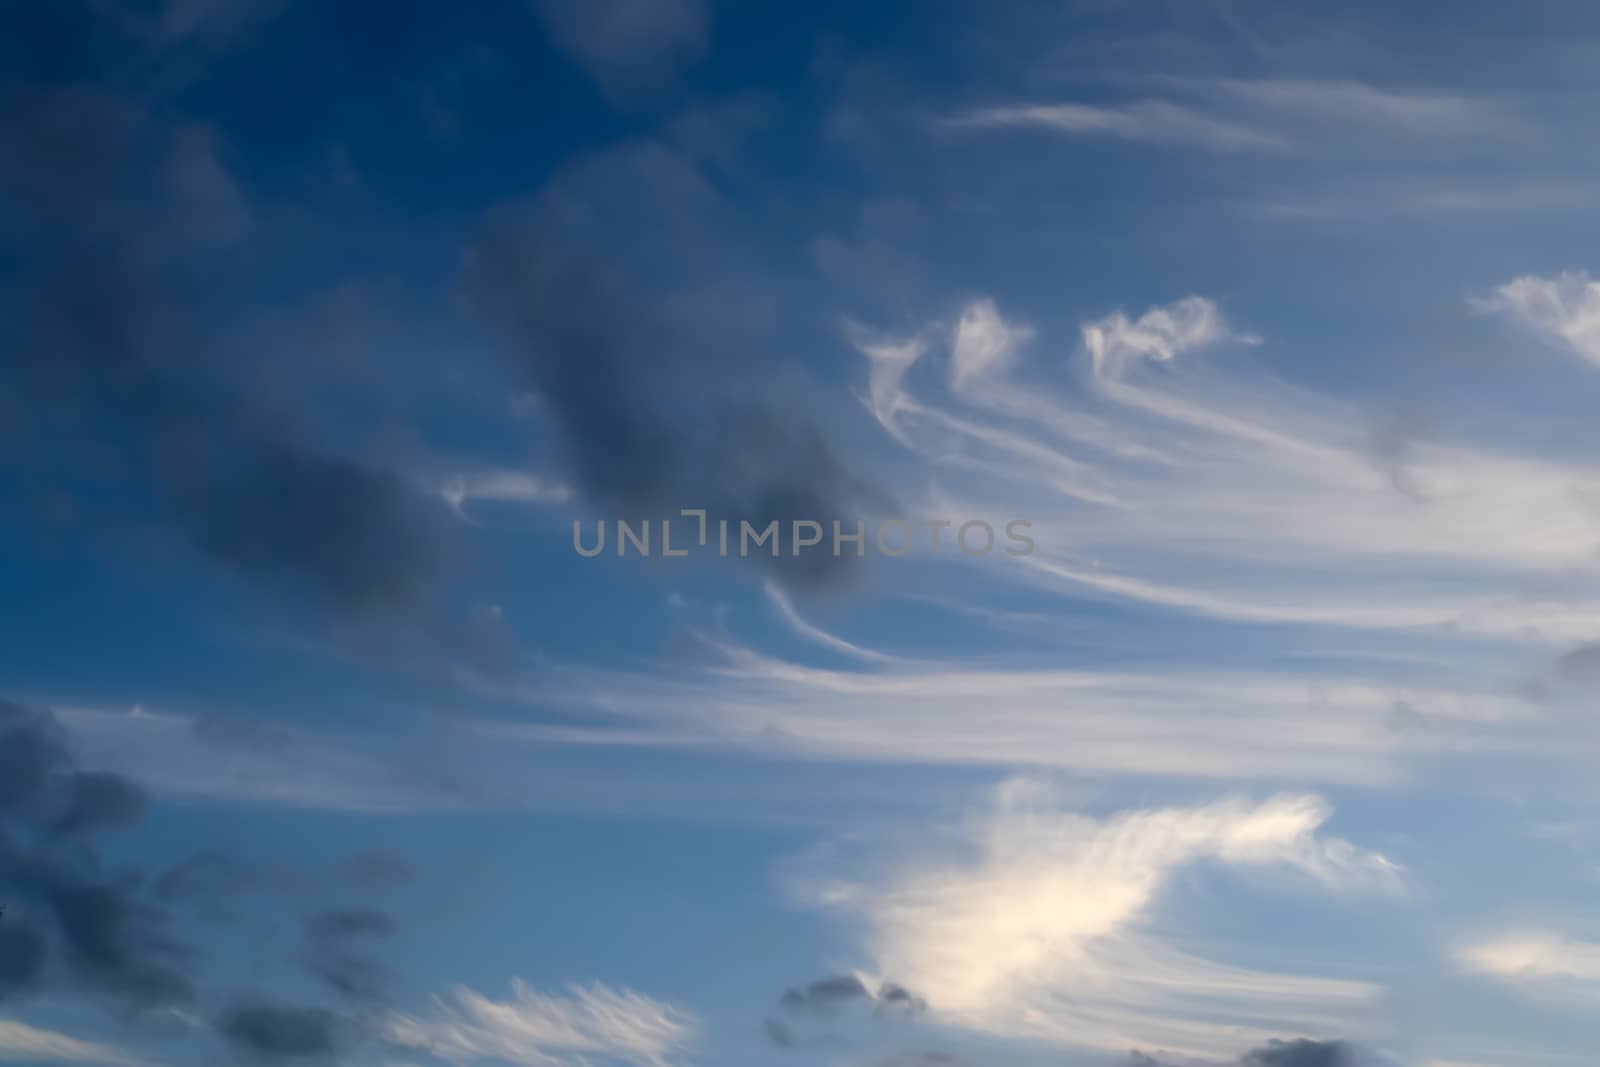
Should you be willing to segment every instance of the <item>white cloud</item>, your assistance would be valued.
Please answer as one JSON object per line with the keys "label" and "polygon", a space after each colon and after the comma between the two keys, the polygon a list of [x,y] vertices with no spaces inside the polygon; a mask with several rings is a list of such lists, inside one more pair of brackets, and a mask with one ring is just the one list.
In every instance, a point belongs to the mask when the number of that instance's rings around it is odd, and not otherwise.
{"label": "white cloud", "polygon": [[[1024,388],[999,375],[950,404],[949,382],[905,373],[926,347],[860,336],[875,404],[887,429],[906,446],[900,500],[907,515],[1029,518],[1036,552],[978,562],[952,552],[884,562],[875,573],[900,591],[937,589],[968,616],[1015,620],[997,644],[954,617],[924,612],[913,631],[867,630],[846,616],[826,632],[773,601],[794,632],[857,662],[819,667],[796,655],[776,655],[720,630],[707,641],[724,659],[604,671],[547,663],[536,683],[501,694],[594,717],[557,737],[550,726],[497,723],[490,732],[547,743],[664,745],[756,750],[793,758],[1048,768],[1193,779],[1391,785],[1449,760],[1584,760],[1594,745],[1564,708],[1578,698],[1555,685],[1538,694],[1517,683],[1600,629],[1600,575],[1593,554],[1600,476],[1586,460],[1514,452],[1466,439],[1381,439],[1370,411],[1276,377],[1265,355],[1222,348],[1245,340],[1213,301],[1198,296],[1135,314],[1116,311],[1088,321],[1070,361],[1086,373],[1048,377],[1048,352]],[[1221,639],[1194,636],[1196,619],[1248,624],[1250,667]],[[1136,624],[1092,608],[1103,601],[1139,606]],[[1042,658],[1048,642],[1072,648],[1072,659]],[[943,638],[937,657],[916,650]],[[932,323],[918,337],[948,333]]]}
{"label": "white cloud", "polygon": [[843,325],[846,338],[869,363],[867,406],[877,420],[892,434],[898,433],[894,425],[896,416],[911,403],[903,387],[903,378],[928,350],[926,339],[920,337],[892,338],[878,334],[852,321],[846,321]]}
{"label": "white cloud", "polygon": [[1467,970],[1534,991],[1543,990],[1600,996],[1600,944],[1575,940],[1547,932],[1523,932],[1503,935],[1468,945],[1456,952],[1457,962]]}
{"label": "white cloud", "polygon": [[1138,360],[1168,361],[1185,351],[1222,342],[1231,338],[1251,343],[1255,339],[1246,335],[1234,335],[1216,302],[1193,295],[1171,305],[1151,308],[1134,321],[1119,311],[1082,327],[1084,343],[1092,358],[1096,375],[1114,377]]}
{"label": "white cloud", "polygon": [[15,1020],[0,1020],[0,1061],[31,1063],[45,1062],[113,1067],[150,1067],[147,1061],[106,1045],[80,1040],[57,1032],[34,1027]]}
{"label": "white cloud", "polygon": [[947,121],[957,129],[1033,128],[1075,138],[1106,138],[1178,148],[1189,147],[1221,152],[1343,156],[1381,150],[1391,160],[1411,143],[1425,143],[1436,150],[1447,142],[1468,150],[1491,141],[1503,148],[1505,141],[1527,137],[1533,128],[1506,100],[1441,92],[1390,88],[1358,82],[1276,78],[1252,79],[1163,77],[1144,80],[1146,85],[1163,89],[1167,95],[1088,103],[1078,101],[1013,103],[970,109]]}
{"label": "white cloud", "polygon": [[[604,723],[583,735],[584,743],[641,743],[757,749],[800,758],[877,760],[885,762],[1052,768],[1184,778],[1385,784],[1403,777],[1409,761],[1431,753],[1535,750],[1528,705],[1507,694],[1350,681],[1333,675],[1210,670],[1188,667],[1137,670],[1038,668],[883,658],[855,669],[824,669],[770,657],[714,639],[728,662],[701,670],[629,673],[546,666],[529,692],[534,701],[595,714]],[[546,726],[498,724],[491,733],[545,743],[560,739]],[[1410,733],[1396,728],[1401,706],[1428,728]]]}
{"label": "white cloud", "polygon": [[1025,513],[1041,536],[1037,553],[993,570],[997,576],[1073,594],[1138,601],[1175,611],[1237,620],[1388,629],[1449,629],[1507,640],[1573,642],[1600,625],[1600,613],[1584,597],[1528,595],[1532,587],[1588,588],[1595,519],[1600,518],[1600,476],[1586,462],[1416,436],[1382,426],[1376,412],[1284,382],[1259,361],[1230,352],[1226,359],[1190,361],[1186,354],[1225,343],[1254,344],[1258,338],[1234,330],[1214,301],[1195,296],[1132,316],[1118,311],[1084,324],[1079,358],[1088,364],[1088,391],[1031,382],[1026,390],[994,381],[958,413],[899,384],[893,430],[927,465],[929,510],[985,515]]}
{"label": "white cloud", "polygon": [[1549,343],[1568,350],[1588,362],[1600,365],[1600,282],[1593,281],[1585,271],[1563,273],[1554,277],[1523,276],[1501,286],[1493,297],[1475,302],[1478,309],[1507,316]]}
{"label": "white cloud", "polygon": [[861,922],[874,969],[924,996],[939,1022],[995,1035],[1110,1050],[1141,1048],[1201,1056],[1235,1053],[1248,1038],[1326,1032],[1359,1019],[1379,992],[1364,982],[1253,970],[1200,958],[1157,931],[1159,906],[1179,870],[1204,862],[1235,870],[1279,868],[1295,872],[1323,891],[1394,890],[1400,885],[1399,871],[1384,857],[1320,833],[1331,809],[1316,796],[1283,796],[1259,803],[1231,800],[1203,807],[1135,810],[1099,820],[1064,809],[1048,786],[1016,780],[998,790],[994,805],[948,839],[894,851],[901,858],[866,874],[801,881],[800,892],[814,903],[846,913]]}
{"label": "white cloud", "polygon": [[971,110],[951,120],[953,126],[972,129],[1034,128],[1072,137],[1097,137],[1168,146],[1191,146],[1226,152],[1286,152],[1290,144],[1277,135],[1208,115],[1188,107],[1159,99],[1145,99],[1109,106],[1092,105],[1074,102],[1001,106]]}
{"label": "white cloud", "polygon": [[870,662],[886,662],[891,658],[881,653],[867,649],[845,640],[811,623],[802,616],[781,586],[769,580],[764,586],[769,601],[781,619],[796,635],[808,641],[854,659]]}
{"label": "white cloud", "polygon": [[527,1067],[578,1067],[599,1061],[624,1063],[637,1067],[666,1067],[693,1045],[700,1027],[694,1017],[673,1006],[632,991],[612,989],[600,983],[573,987],[563,995],[544,994],[515,979],[508,1000],[495,1000],[462,986],[434,999],[434,1013],[426,1017],[394,1013],[382,1023],[385,1038],[399,1045],[458,1064],[504,1063]]}
{"label": "white cloud", "polygon": [[479,501],[499,503],[563,503],[571,500],[574,494],[569,486],[550,478],[516,470],[490,470],[458,475],[443,481],[437,488],[438,494],[459,517],[471,522],[467,509],[468,505]]}
{"label": "white cloud", "polygon": [[1001,316],[993,300],[985,298],[970,302],[963,310],[957,322],[951,348],[950,386],[953,390],[962,391],[983,378],[1003,371],[1014,357],[1018,348],[1033,338],[1035,330],[1025,324],[1008,323]]}

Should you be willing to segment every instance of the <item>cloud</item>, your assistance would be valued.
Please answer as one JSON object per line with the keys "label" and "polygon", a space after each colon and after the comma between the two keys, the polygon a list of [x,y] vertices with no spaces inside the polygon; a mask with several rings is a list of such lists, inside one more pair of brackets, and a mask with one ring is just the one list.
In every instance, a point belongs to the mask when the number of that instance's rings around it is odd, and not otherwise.
{"label": "cloud", "polygon": [[856,1004],[870,1004],[874,1006],[873,1016],[877,1018],[900,1017],[919,1014],[926,1009],[926,1001],[899,985],[888,981],[879,983],[875,992],[858,974],[843,974],[817,979],[802,987],[794,987],[785,991],[778,1003],[784,1010],[798,1015],[826,1018]]}
{"label": "cloud", "polygon": [[1567,351],[1590,363],[1600,364],[1600,282],[1593,281],[1585,271],[1565,272],[1553,277],[1522,276],[1500,286],[1492,297],[1473,302],[1479,310],[1504,316],[1553,346]]}
{"label": "cloud", "polygon": [[910,399],[902,387],[904,377],[929,349],[925,339],[918,337],[895,339],[879,335],[855,322],[846,322],[844,331],[854,348],[869,361],[867,406],[877,420],[894,434],[894,420]]}
{"label": "cloud", "polygon": [[289,1005],[258,999],[237,1004],[222,1014],[216,1022],[216,1031],[233,1047],[264,1060],[323,1060],[333,1056],[344,1042],[346,1022],[334,1013],[323,1009]]}
{"label": "cloud", "polygon": [[143,807],[142,793],[130,782],[111,775],[79,771],[66,744],[66,734],[50,714],[0,700],[0,885],[9,906],[4,922],[6,947],[16,953],[0,974],[0,992],[34,991],[46,978],[52,960],[83,990],[108,997],[132,1010],[185,1004],[195,997],[188,952],[172,936],[165,913],[142,897],[137,878],[111,876],[101,871],[94,845],[98,831],[127,824]]}
{"label": "cloud", "polygon": [[1351,1067],[1352,1052],[1345,1043],[1336,1041],[1329,1042],[1298,1039],[1290,1042],[1274,1041],[1265,1047],[1246,1054],[1241,1061],[1242,1067]]}
{"label": "cloud", "polygon": [[[594,728],[571,737],[538,724],[502,724],[482,728],[493,737],[572,743],[654,744],[762,751],[778,757],[1006,767],[1044,767],[1193,779],[1386,784],[1401,779],[1410,759],[1434,752],[1544,751],[1529,719],[1535,710],[1514,694],[1442,684],[1395,686],[1351,678],[1338,672],[1248,670],[1177,664],[1120,669],[1054,668],[1030,661],[1004,667],[982,659],[876,660],[852,669],[828,669],[765,654],[727,638],[707,639],[718,659],[698,670],[595,670],[549,664],[529,699],[600,717]],[[1430,730],[1400,735],[1393,729],[1397,699],[1403,699]]]}
{"label": "cloud", "polygon": [[1106,106],[1073,102],[998,106],[967,111],[950,120],[955,128],[976,129],[1030,128],[1072,137],[1094,137],[1157,145],[1198,147],[1220,152],[1257,152],[1280,153],[1290,151],[1290,143],[1277,135],[1213,117],[1183,105],[1156,99],[1146,99]]}
{"label": "cloud", "polygon": [[1171,361],[1183,352],[1233,339],[1251,342],[1249,335],[1234,335],[1217,303],[1202,297],[1190,296],[1168,306],[1152,308],[1133,321],[1120,311],[1082,326],[1084,344],[1093,361],[1096,377],[1115,378],[1140,360]]}
{"label": "cloud", "polygon": [[81,1040],[54,1031],[38,1028],[13,1020],[0,1020],[0,1062],[45,1063],[60,1063],[101,1067],[150,1067],[148,1062],[123,1051],[103,1044]]}
{"label": "cloud", "polygon": [[957,322],[951,348],[950,384],[953,391],[960,392],[988,376],[1003,371],[1013,359],[1018,349],[1034,337],[1034,329],[1024,324],[1007,323],[1001,316],[993,300],[985,298],[970,303],[963,309]]}
{"label": "cloud", "polygon": [[1600,996],[1600,944],[1582,941],[1547,932],[1521,932],[1506,934],[1463,946],[1455,954],[1456,962],[1469,972],[1482,975],[1535,994],[1578,996],[1586,999]]}
{"label": "cloud", "polygon": [[667,88],[681,70],[705,54],[710,34],[711,13],[709,0],[612,0],[606,3],[574,4],[559,0],[534,0],[535,11],[550,38],[576,61],[614,101],[625,102]]}
{"label": "cloud", "polygon": [[797,1036],[792,1026],[784,1021],[775,1019],[767,1019],[764,1024],[764,1032],[772,1044],[779,1048],[793,1048],[797,1041]]}
{"label": "cloud", "polygon": [[[221,161],[216,135],[193,127],[168,129],[125,100],[90,90],[12,93],[0,101],[0,187],[18,199],[28,217],[15,236],[36,264],[12,314],[16,385],[39,413],[41,429],[60,419],[75,427],[92,426],[95,444],[117,453],[133,496],[155,502],[170,532],[223,567],[264,589],[309,598],[343,615],[364,618],[424,607],[451,557],[443,509],[395,474],[319,447],[308,434],[258,405],[246,390],[218,382],[217,366],[239,372],[249,365],[236,333],[218,327],[213,294],[197,279],[218,272],[217,254],[247,229],[249,203]],[[71,453],[46,452],[34,474],[48,483],[70,484],[84,475],[70,466]],[[155,168],[144,162],[153,151],[171,162]]]}
{"label": "cloud", "polygon": [[[1531,594],[1542,587],[1587,587],[1600,479],[1576,457],[1508,447],[1503,439],[1478,441],[1470,431],[1406,436],[1404,478],[1396,479],[1394,456],[1375,446],[1375,413],[1357,402],[1282,379],[1267,361],[1238,351],[1260,339],[1233,326],[1216,301],[1194,296],[1132,314],[1119,310],[1084,321],[1069,367],[1081,372],[1067,384],[1041,376],[1022,387],[1000,379],[960,397],[932,393],[878,354],[895,351],[895,339],[873,337],[867,369],[885,428],[921,462],[924,493],[900,492],[904,512],[1017,514],[1023,500],[1039,546],[1031,556],[985,572],[1038,594],[1130,602],[1171,614],[1190,614],[1245,623],[1458,633],[1505,642],[1571,643],[1592,636],[1600,616],[1576,597]],[[1546,516],[1537,533],[1511,517],[1519,512]]]}
{"label": "cloud", "polygon": [[306,966],[331,990],[343,998],[368,1001],[375,1000],[382,993],[386,976],[382,967],[359,950],[358,942],[371,938],[392,936],[396,928],[394,920],[385,912],[373,908],[324,910],[308,918],[305,927],[309,947]]}
{"label": "cloud", "polygon": [[873,995],[857,975],[841,975],[818,979],[801,988],[791,988],[784,993],[780,1000],[780,1005],[788,1011],[825,1014],[847,1004],[873,999]]}
{"label": "cloud", "polygon": [[977,816],[955,839],[896,850],[904,858],[873,869],[801,878],[799,888],[806,899],[861,921],[872,965],[924,991],[934,1021],[994,1035],[1112,1051],[1133,1047],[1165,1049],[1186,1056],[1216,1056],[1245,1028],[1263,1034],[1324,1029],[1369,1007],[1378,990],[1364,983],[1246,969],[1193,956],[1157,933],[1153,922],[1159,898],[1182,869],[1205,863],[1236,871],[1283,869],[1328,892],[1392,891],[1399,887],[1397,868],[1385,858],[1319,832],[1331,810],[1316,797],[1282,796],[1258,803],[1230,800],[1203,807],[1136,810],[1097,820],[1062,808],[1047,787],[1019,779],[998,790],[993,809]]}
{"label": "cloud", "polygon": [[562,503],[571,500],[573,495],[571,488],[551,479],[523,472],[506,470],[477,472],[458,476],[445,480],[439,485],[438,493],[458,516],[469,521],[468,505],[479,502],[500,503]]}
{"label": "cloud", "polygon": [[846,641],[811,623],[803,617],[783,589],[774,583],[766,582],[765,588],[768,600],[784,623],[798,636],[805,640],[850,658],[868,662],[887,662],[889,657]]}
{"label": "cloud", "polygon": [[947,121],[957,129],[1030,128],[1072,138],[1097,138],[1225,153],[1355,156],[1363,152],[1381,153],[1390,161],[1414,144],[1452,145],[1460,149],[1527,138],[1532,128],[1508,102],[1496,98],[1394,88],[1351,81],[1275,78],[1256,79],[1159,77],[1144,80],[1170,94],[1098,101],[1025,102],[969,109]]}
{"label": "cloud", "polygon": [[[68,745],[68,734],[52,714],[0,700],[0,896],[6,907],[0,926],[0,998],[48,991],[104,999],[126,1018],[191,1017],[192,1006],[202,999],[204,958],[179,937],[175,908],[192,905],[201,920],[233,921],[247,895],[268,889],[294,898],[309,890],[339,890],[351,883],[350,871],[339,868],[320,877],[292,870],[256,868],[210,852],[191,857],[160,873],[107,868],[98,852],[103,833],[128,826],[144,808],[142,792],[130,782],[108,773],[80,771]],[[292,1006],[251,994],[218,1015],[215,1029],[226,1041],[258,1058],[323,1058],[359,1030],[349,1016],[314,1005]],[[311,912],[304,925],[307,970],[338,996],[372,1005],[385,990],[385,972],[359,950],[362,943],[394,932],[389,914],[371,907],[340,907]],[[393,885],[393,863],[367,860],[361,870],[378,870]],[[356,884],[375,884],[365,875]]]}
{"label": "cloud", "polygon": [[[1239,1067],[1359,1067],[1363,1064],[1376,1062],[1362,1057],[1354,1047],[1343,1041],[1322,1041],[1301,1038],[1287,1041],[1273,1040],[1259,1048],[1249,1051],[1234,1061]],[[1162,1067],[1170,1061],[1135,1051],[1129,1059],[1126,1067]]]}
{"label": "cloud", "polygon": [[381,1025],[385,1039],[394,1046],[428,1054],[453,1063],[472,1063],[486,1058],[524,1067],[575,1067],[599,1057],[641,1067],[666,1067],[692,1047],[699,1030],[698,1021],[680,1009],[632,991],[616,990],[601,984],[574,987],[562,996],[537,992],[519,980],[513,982],[510,999],[498,1002],[463,986],[435,999],[433,1015],[422,1017],[395,1013]]}
{"label": "cloud", "polygon": [[[744,329],[729,319],[728,303],[695,307],[653,296],[623,283],[626,255],[601,259],[595,248],[604,244],[554,217],[576,196],[588,205],[582,216],[610,213],[608,184],[631,190],[641,170],[669,175],[692,208],[679,214],[720,211],[703,180],[658,148],[643,148],[593,163],[594,179],[564,198],[548,194],[524,211],[509,209],[488,219],[471,251],[468,284],[477,306],[500,332],[512,363],[548,404],[572,462],[575,487],[583,501],[609,518],[677,518],[682,508],[705,508],[712,520],[749,521],[756,529],[803,520],[846,523],[866,508],[887,508],[886,496],[838,458],[816,419],[795,395],[779,396],[783,375],[761,376],[763,363]],[[827,584],[855,572],[853,557],[821,551],[761,558],[779,580],[796,585]],[[711,240],[680,219],[690,240]],[[662,196],[659,183],[632,195]]]}

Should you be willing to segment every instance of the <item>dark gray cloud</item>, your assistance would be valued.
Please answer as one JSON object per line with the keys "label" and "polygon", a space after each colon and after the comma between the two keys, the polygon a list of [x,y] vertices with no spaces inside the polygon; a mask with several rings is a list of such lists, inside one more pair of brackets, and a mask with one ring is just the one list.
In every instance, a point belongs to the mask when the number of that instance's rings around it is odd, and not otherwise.
{"label": "dark gray cloud", "polygon": [[864,509],[890,509],[886,495],[840,461],[793,391],[785,405],[735,329],[720,333],[715,313],[687,315],[664,308],[632,290],[606,265],[562,245],[533,218],[502,214],[492,220],[473,249],[469,290],[509,343],[516,367],[545,400],[567,446],[577,484],[587,501],[609,518],[677,517],[681,508],[705,508],[712,520],[727,519],[736,534],[742,520],[761,530],[776,519],[784,541],[781,556],[755,555],[783,581],[800,586],[830,582],[852,571],[853,555],[833,556],[830,541],[796,557],[787,545],[793,521],[817,521],[830,536],[835,519],[850,531]]}
{"label": "dark gray cloud", "polygon": [[[1273,1040],[1263,1047],[1247,1052],[1236,1061],[1239,1067],[1357,1067],[1370,1063],[1378,1067],[1370,1058],[1364,1059],[1361,1053],[1349,1042],[1299,1039],[1291,1041]],[[1182,1067],[1179,1061],[1165,1059],[1135,1050],[1125,1061],[1127,1067]]]}
{"label": "dark gray cloud", "polygon": [[786,990],[780,999],[780,1005],[788,1011],[807,1013],[825,1013],[833,1011],[841,1006],[874,1000],[873,994],[859,978],[853,975],[827,976],[803,986]]}
{"label": "dark gray cloud", "polygon": [[874,1012],[876,1018],[909,1017],[922,1014],[926,1009],[926,1000],[893,982],[883,984],[877,995],[877,1005]]}
{"label": "dark gray cloud", "polygon": [[1272,1041],[1266,1047],[1249,1052],[1241,1060],[1242,1067],[1353,1067],[1354,1053],[1349,1045],[1341,1041],[1317,1041],[1301,1039],[1292,1042]]}
{"label": "dark gray cloud", "polygon": [[768,1019],[764,1030],[770,1042],[779,1049],[836,1047],[841,1040],[837,1034],[830,1033],[831,1025],[842,1022],[855,1010],[857,1019],[870,1006],[870,1018],[883,1022],[913,1018],[926,1011],[927,1005],[923,998],[892,982],[884,982],[875,992],[856,975],[832,975],[786,990],[779,999],[779,1006],[788,1019]]}
{"label": "dark gray cloud", "polygon": [[338,1014],[321,1008],[297,1006],[262,1000],[252,1000],[238,1004],[224,1012],[216,1021],[217,1033],[233,1047],[256,1058],[267,1060],[324,1060],[334,1056],[343,1043],[347,1023]]}
{"label": "dark gray cloud", "polygon": [[385,912],[375,908],[326,910],[310,917],[305,924],[308,943],[307,968],[333,992],[344,998],[371,1001],[381,996],[386,979],[385,969],[362,951],[364,940],[391,935],[397,929],[394,920]]}
{"label": "dark gray cloud", "polygon": [[[371,852],[324,871],[244,864],[216,853],[201,853],[150,877],[137,870],[111,870],[101,861],[101,835],[128,825],[145,811],[145,796],[136,784],[113,775],[78,768],[65,731],[50,713],[0,699],[0,899],[7,907],[0,925],[0,999],[48,991],[89,995],[133,1016],[200,1003],[203,958],[177,936],[173,911],[183,906],[202,919],[232,921],[250,894],[271,891],[296,900],[350,890],[352,870],[390,885],[412,873],[401,857]],[[360,906],[311,910],[304,921],[305,969],[341,999],[374,1009],[387,984],[387,971],[365,951],[374,940],[394,933],[397,924],[387,912]],[[292,1007],[248,998],[219,1018],[217,1032],[234,1047],[264,1060],[331,1056],[336,1040],[359,1029],[344,1012],[320,1007]]]}
{"label": "dark gray cloud", "polygon": [[828,1016],[843,1008],[859,1003],[873,1005],[873,1017],[881,1019],[915,1016],[925,1011],[927,1006],[924,999],[894,982],[884,982],[875,993],[856,975],[835,975],[815,980],[804,986],[789,988],[781,997],[779,1003],[784,1010],[800,1016]]}
{"label": "dark gray cloud", "polygon": [[[90,452],[117,456],[108,475],[103,464],[91,473],[120,480],[155,507],[170,530],[216,563],[260,586],[310,598],[339,612],[365,615],[419,606],[439,581],[450,556],[448,519],[435,502],[397,475],[319,447],[305,428],[257,406],[242,383],[253,355],[219,308],[227,306],[215,277],[228,275],[226,252],[249,210],[218,157],[211,133],[166,128],[132,104],[92,89],[13,93],[0,102],[0,191],[19,213],[0,215],[0,236],[30,268],[11,279],[5,343],[18,354],[10,382],[27,400],[39,430],[52,430]],[[27,450],[31,478],[70,486],[88,470],[74,451]],[[189,232],[206,219],[203,236]]]}
{"label": "dark gray cloud", "polygon": [[170,932],[165,911],[145,899],[139,877],[110,875],[101,869],[93,840],[98,831],[128,824],[144,810],[144,794],[135,784],[113,775],[81,772],[75,765],[63,730],[50,714],[0,700],[0,887],[9,906],[6,919],[10,949],[19,954],[0,982],[12,992],[32,990],[47,979],[52,958],[63,977],[92,992],[107,995],[133,1010],[188,1002],[194,998],[190,955]]}
{"label": "dark gray cloud", "polygon": [[768,1019],[764,1024],[764,1032],[770,1042],[778,1048],[791,1048],[796,1044],[797,1036],[792,1026],[780,1019]]}

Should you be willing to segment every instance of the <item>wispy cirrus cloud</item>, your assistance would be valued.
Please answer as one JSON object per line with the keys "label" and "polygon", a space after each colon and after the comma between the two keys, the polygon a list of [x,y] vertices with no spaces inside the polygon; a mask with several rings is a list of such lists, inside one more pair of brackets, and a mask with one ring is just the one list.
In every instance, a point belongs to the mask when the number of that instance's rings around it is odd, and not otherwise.
{"label": "wispy cirrus cloud", "polygon": [[1156,145],[1195,147],[1224,152],[1289,152],[1292,144],[1275,134],[1213,116],[1181,104],[1159,99],[1144,99],[1108,105],[1074,102],[1015,104],[978,108],[959,113],[948,120],[948,125],[961,130],[1029,129],[1072,137],[1101,138]]}
{"label": "wispy cirrus cloud", "polygon": [[149,1061],[108,1045],[82,1040],[54,1031],[31,1026],[16,1020],[0,1020],[0,1062],[79,1064],[101,1067],[152,1067]]}
{"label": "wispy cirrus cloud", "polygon": [[389,1043],[458,1064],[492,1062],[531,1067],[572,1067],[596,1061],[627,1063],[633,1067],[667,1067],[692,1048],[700,1028],[697,1019],[678,1008],[633,991],[613,989],[600,983],[574,987],[562,995],[542,993],[515,979],[508,999],[499,1001],[462,986],[434,999],[434,1013],[424,1016],[395,1013],[382,1022],[381,1030]]}
{"label": "wispy cirrus cloud", "polygon": [[[1356,81],[1283,78],[1167,77],[1120,79],[1145,91],[1145,95],[1095,100],[1031,101],[976,107],[955,113],[946,122],[957,129],[1027,128],[1072,138],[1097,138],[1218,152],[1325,156],[1367,152],[1379,145],[1407,154],[1406,143],[1453,144],[1458,148],[1528,139],[1538,127],[1509,100],[1434,90],[1376,85]],[[1164,95],[1149,95],[1149,89],[1160,89]]]}
{"label": "wispy cirrus cloud", "polygon": [[[886,428],[928,467],[943,507],[988,515],[1014,509],[1025,493],[1035,530],[1056,530],[1033,555],[995,574],[1010,578],[1029,570],[1058,589],[1232,620],[1385,629],[1447,629],[1511,640],[1577,641],[1600,625],[1600,615],[1573,598],[1530,596],[1542,580],[1585,583],[1600,483],[1586,465],[1566,456],[1517,453],[1495,444],[1410,438],[1399,453],[1380,431],[1376,414],[1340,397],[1310,391],[1275,376],[1270,363],[1244,357],[1240,346],[1259,347],[1259,338],[1234,328],[1214,300],[1191,297],[1132,316],[1120,311],[1083,323],[1079,346],[1065,364],[1082,372],[1068,385],[1041,367],[1022,385],[1001,375],[958,399],[913,390],[909,365],[878,379],[874,411],[890,413]],[[1568,285],[1567,299],[1540,320],[1583,343],[1582,295]],[[868,354],[875,377],[892,342],[880,340]],[[1531,512],[1545,517],[1537,531],[1515,517]]]}

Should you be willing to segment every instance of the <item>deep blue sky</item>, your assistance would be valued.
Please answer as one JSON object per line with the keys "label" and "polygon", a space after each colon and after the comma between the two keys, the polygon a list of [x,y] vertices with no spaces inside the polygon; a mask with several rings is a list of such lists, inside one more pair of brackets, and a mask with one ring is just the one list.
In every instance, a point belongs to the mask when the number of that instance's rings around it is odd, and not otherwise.
{"label": "deep blue sky", "polygon": [[[1589,1062],[1600,976],[1592,707],[1600,673],[1594,408],[1600,364],[1597,12],[1577,3],[1319,5],[1231,0],[756,4],[721,0],[523,0],[389,5],[278,0],[66,0],[4,6],[0,45],[0,1062],[112,1064],[591,1065],[1539,1067]],[[686,543],[685,507],[784,531],[780,558],[661,557],[661,522]],[[955,526],[1027,522],[1033,552],[962,555]],[[863,557],[790,549],[795,522],[866,531]],[[653,558],[617,557],[616,521],[654,525]],[[900,559],[872,547],[874,532],[903,521],[917,538]],[[613,534],[600,558],[574,552],[573,525]],[[951,522],[936,555],[924,521]]]}

